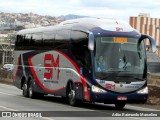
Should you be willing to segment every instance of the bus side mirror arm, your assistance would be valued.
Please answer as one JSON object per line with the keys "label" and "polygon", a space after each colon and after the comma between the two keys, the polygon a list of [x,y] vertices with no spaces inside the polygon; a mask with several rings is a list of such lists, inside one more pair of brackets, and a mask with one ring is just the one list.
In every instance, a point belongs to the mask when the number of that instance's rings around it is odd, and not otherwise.
{"label": "bus side mirror arm", "polygon": [[151,45],[152,51],[152,52],[156,52],[156,47],[155,40],[150,36],[145,34],[141,34],[141,36],[138,42],[138,45],[139,47],[142,41],[143,40],[147,38],[148,39],[149,39]]}
{"label": "bus side mirror arm", "polygon": [[89,36],[88,49],[92,51],[94,50],[94,37],[93,33],[89,32]]}

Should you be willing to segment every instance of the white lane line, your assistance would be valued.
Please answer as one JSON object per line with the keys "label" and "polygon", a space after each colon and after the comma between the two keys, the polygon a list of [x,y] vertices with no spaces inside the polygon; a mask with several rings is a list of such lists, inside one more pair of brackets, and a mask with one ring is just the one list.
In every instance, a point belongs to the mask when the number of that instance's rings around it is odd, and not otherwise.
{"label": "white lane line", "polygon": [[50,120],[55,120],[55,119],[47,117],[42,117],[43,119]]}
{"label": "white lane line", "polygon": [[14,95],[2,92],[0,92],[0,94],[11,96],[16,96]]}
{"label": "white lane line", "polygon": [[18,111],[18,110],[7,107],[3,106],[0,106],[0,108],[6,109],[12,111]]}

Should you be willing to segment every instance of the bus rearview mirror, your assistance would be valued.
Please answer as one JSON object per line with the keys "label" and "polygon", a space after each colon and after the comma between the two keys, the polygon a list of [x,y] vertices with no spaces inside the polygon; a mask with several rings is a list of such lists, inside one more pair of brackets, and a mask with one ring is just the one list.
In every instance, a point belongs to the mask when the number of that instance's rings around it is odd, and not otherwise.
{"label": "bus rearview mirror", "polygon": [[138,42],[139,46],[140,45],[142,40],[147,39],[149,39],[152,51],[152,52],[156,52],[156,47],[155,40],[150,36],[145,34],[141,34],[141,36]]}

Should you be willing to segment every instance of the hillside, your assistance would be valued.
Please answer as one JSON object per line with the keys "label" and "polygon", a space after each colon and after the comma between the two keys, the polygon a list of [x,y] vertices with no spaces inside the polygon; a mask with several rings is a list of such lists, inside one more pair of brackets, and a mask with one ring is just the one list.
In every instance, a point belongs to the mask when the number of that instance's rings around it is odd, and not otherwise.
{"label": "hillside", "polygon": [[50,16],[45,15],[47,16],[45,16],[32,13],[25,13],[27,14],[21,13],[8,13],[0,12],[0,31],[5,30],[20,30],[26,28],[33,28],[37,27],[46,26],[55,25],[65,20],[81,18],[88,17],[86,16],[82,16],[74,15],[68,14],[70,15],[63,15],[58,17]]}

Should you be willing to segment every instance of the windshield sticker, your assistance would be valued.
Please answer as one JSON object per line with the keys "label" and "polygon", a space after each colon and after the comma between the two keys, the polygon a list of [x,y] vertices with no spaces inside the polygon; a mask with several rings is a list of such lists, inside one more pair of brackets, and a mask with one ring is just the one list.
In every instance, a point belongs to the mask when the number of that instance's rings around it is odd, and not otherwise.
{"label": "windshield sticker", "polygon": [[124,43],[127,43],[127,38],[118,37],[114,37],[114,42],[118,43],[116,42],[120,43],[118,42],[122,43],[120,42]]}

